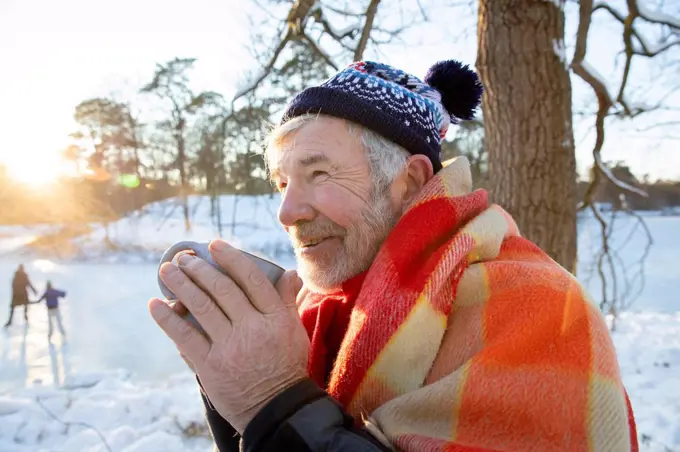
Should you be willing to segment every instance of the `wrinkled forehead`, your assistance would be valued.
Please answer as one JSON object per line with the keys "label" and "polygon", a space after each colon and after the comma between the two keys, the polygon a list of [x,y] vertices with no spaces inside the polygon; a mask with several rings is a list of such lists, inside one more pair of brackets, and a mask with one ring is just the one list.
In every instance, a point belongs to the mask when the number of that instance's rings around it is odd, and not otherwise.
{"label": "wrinkled forehead", "polygon": [[326,162],[335,165],[342,165],[363,154],[363,150],[360,140],[346,121],[341,119],[324,117],[305,120],[301,119],[290,125],[286,124],[272,134],[265,152],[265,159],[272,179],[281,173],[297,167]]}

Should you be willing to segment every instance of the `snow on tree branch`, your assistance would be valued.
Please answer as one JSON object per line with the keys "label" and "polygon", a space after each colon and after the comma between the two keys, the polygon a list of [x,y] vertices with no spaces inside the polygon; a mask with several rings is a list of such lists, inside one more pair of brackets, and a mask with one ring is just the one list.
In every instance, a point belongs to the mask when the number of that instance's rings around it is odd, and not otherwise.
{"label": "snow on tree branch", "polygon": [[631,12],[634,10],[641,18],[651,23],[660,24],[665,25],[677,30],[680,30],[680,18],[671,16],[662,12],[649,10],[643,3],[638,0],[629,0],[629,5],[631,5]]}
{"label": "snow on tree branch", "polygon": [[634,193],[644,197],[648,197],[648,195],[645,191],[631,185],[616,178],[613,174],[610,168],[602,161],[601,155],[598,151],[598,153],[594,154],[594,160],[595,164],[599,171],[601,171],[606,178],[622,190]]}
{"label": "snow on tree branch", "polygon": [[[636,0],[626,0],[628,10],[626,15],[610,5],[598,2],[593,8],[593,0],[581,0],[576,44],[571,66],[573,72],[591,86],[598,100],[598,106],[595,122],[596,137],[592,152],[594,164],[591,181],[579,206],[579,210],[589,208],[600,225],[602,244],[602,248],[598,255],[596,267],[602,284],[602,298],[600,306],[603,312],[608,312],[616,318],[617,313],[636,295],[630,295],[629,277],[624,266],[623,272],[624,288],[629,288],[620,293],[618,286],[619,273],[615,270],[617,264],[623,267],[616,250],[610,246],[609,242],[616,211],[607,223],[595,201],[595,195],[598,187],[603,179],[608,181],[621,191],[620,196],[625,214],[635,218],[646,234],[647,243],[639,262],[641,281],[644,277],[643,265],[652,243],[652,237],[642,217],[626,207],[624,192],[630,192],[647,198],[646,192],[617,178],[612,171],[602,160],[601,152],[605,138],[605,119],[614,107],[622,107],[613,114],[632,117],[660,106],[634,105],[627,100],[625,93],[634,56],[653,57],[680,43],[677,39],[670,39],[673,35],[668,35],[655,45],[650,44],[643,34],[634,26],[636,19],[659,25],[673,27],[677,25],[676,20],[664,14],[651,12],[641,8]],[[591,66],[585,60],[587,49],[587,42],[592,16],[598,10],[606,11],[624,26],[622,35],[626,59],[618,92],[615,99],[607,87],[606,80]],[[607,289],[611,282],[611,290]]]}
{"label": "snow on tree branch", "polygon": [[[616,19],[622,24],[625,25],[626,21],[626,17],[619,11],[609,4],[597,2],[591,11],[594,13],[599,10],[603,10],[608,12]],[[637,30],[633,28],[632,32],[636,39],[638,40],[643,52],[648,52],[649,46],[648,42]]]}
{"label": "snow on tree branch", "polygon": [[[571,65],[573,72],[588,83],[594,91],[598,100],[598,109],[595,122],[596,138],[592,153],[595,165],[595,177],[586,193],[585,204],[592,201],[595,189],[601,176],[607,179],[623,191],[631,192],[643,196],[648,196],[644,191],[617,179],[602,161],[601,152],[605,137],[605,119],[609,114],[610,110],[618,104],[623,108],[623,113],[628,116],[634,116],[648,110],[640,107],[633,108],[626,99],[625,91],[629,78],[633,56],[639,54],[650,57],[672,46],[675,41],[669,42],[658,48],[653,48],[633,26],[636,18],[641,17],[649,21],[653,20],[660,24],[668,25],[669,18],[659,13],[655,15],[645,11],[646,17],[642,16],[636,0],[626,0],[629,8],[627,17],[609,5],[599,3],[593,7],[593,0],[582,0],[580,4],[578,29],[574,55]],[[612,96],[603,77],[591,66],[585,60],[587,49],[587,40],[593,12],[603,8],[624,25],[623,36],[626,58],[621,82],[616,99]],[[633,41],[634,35],[638,39],[641,49],[636,48]]]}
{"label": "snow on tree branch", "polygon": [[604,78],[599,72],[586,61],[580,61],[577,67],[572,61],[572,67],[575,73],[587,82],[595,90],[598,97],[602,96],[608,106],[608,108],[614,105],[614,101],[608,88]]}
{"label": "snow on tree branch", "polygon": [[614,7],[606,3],[597,2],[592,9],[593,13],[599,10],[603,10],[607,12],[624,26],[624,40],[626,31],[636,38],[639,47],[631,44],[634,55],[653,57],[677,45],[680,45],[680,40],[673,40],[669,42],[662,41],[654,45],[650,44],[643,34],[634,26],[634,21],[638,18],[652,24],[665,25],[676,31],[680,31],[680,18],[676,18],[661,12],[651,11],[638,0],[627,0],[627,3],[629,11],[627,16]]}
{"label": "snow on tree branch", "polygon": [[569,61],[566,53],[566,49],[564,39],[553,39],[553,51],[558,57],[560,61],[564,65],[567,70],[569,69]]}
{"label": "snow on tree branch", "polygon": [[329,4],[322,3],[324,9],[334,12],[334,13],[349,17],[356,17],[361,18],[365,14],[351,11],[345,9],[341,9],[336,6]]}

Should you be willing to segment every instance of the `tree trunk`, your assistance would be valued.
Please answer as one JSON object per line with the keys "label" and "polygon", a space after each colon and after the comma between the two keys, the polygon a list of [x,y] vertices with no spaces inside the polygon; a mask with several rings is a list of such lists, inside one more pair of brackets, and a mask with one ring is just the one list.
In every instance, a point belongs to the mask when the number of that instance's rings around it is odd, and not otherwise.
{"label": "tree trunk", "polygon": [[480,0],[479,12],[477,69],[486,90],[482,99],[491,199],[506,209],[517,222],[522,235],[535,243],[567,270],[575,272],[576,256],[576,219],[577,189],[571,103],[571,87],[568,70],[558,51],[563,48],[565,18],[563,9],[555,5],[560,0]]}
{"label": "tree trunk", "polygon": [[188,186],[186,172],[186,162],[185,145],[183,132],[184,128],[184,120],[181,118],[177,128],[178,158],[178,162],[180,177],[180,195],[185,223],[185,229],[188,233],[191,228],[188,203],[188,197],[187,190]]}

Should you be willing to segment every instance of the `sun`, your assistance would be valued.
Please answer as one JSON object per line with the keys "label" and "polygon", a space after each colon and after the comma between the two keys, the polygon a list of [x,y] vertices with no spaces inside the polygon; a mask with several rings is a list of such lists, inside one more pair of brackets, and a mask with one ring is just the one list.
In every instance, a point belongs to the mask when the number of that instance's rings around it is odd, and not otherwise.
{"label": "sun", "polygon": [[27,152],[23,153],[16,153],[10,156],[2,156],[0,163],[5,165],[9,177],[16,182],[34,188],[44,188],[54,183],[59,178],[67,174],[67,169],[58,152],[50,153]]}
{"label": "sun", "polygon": [[16,165],[8,165],[8,171],[9,175],[15,182],[35,188],[43,188],[54,183],[62,174],[59,170],[58,166],[43,164],[28,164]]}
{"label": "sun", "polygon": [[11,178],[18,183],[31,186],[37,188],[41,188],[54,183],[57,178],[53,168],[40,167],[17,166],[19,167],[10,167],[8,171]]}

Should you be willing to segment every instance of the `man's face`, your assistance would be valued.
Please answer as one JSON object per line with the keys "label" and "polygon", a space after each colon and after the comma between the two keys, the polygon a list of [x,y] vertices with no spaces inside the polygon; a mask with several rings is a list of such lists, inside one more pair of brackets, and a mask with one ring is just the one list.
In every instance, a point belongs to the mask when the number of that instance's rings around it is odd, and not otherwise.
{"label": "man's face", "polygon": [[393,204],[388,189],[378,194],[372,183],[368,160],[359,138],[350,133],[347,123],[340,119],[322,116],[306,123],[299,129],[288,136],[278,154],[271,158],[271,177],[283,194],[278,216],[293,244],[298,263],[298,272],[306,285],[312,290],[326,292],[338,289],[344,281],[368,269],[382,244],[400,216],[400,206]]}

